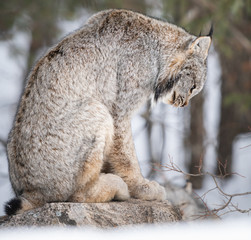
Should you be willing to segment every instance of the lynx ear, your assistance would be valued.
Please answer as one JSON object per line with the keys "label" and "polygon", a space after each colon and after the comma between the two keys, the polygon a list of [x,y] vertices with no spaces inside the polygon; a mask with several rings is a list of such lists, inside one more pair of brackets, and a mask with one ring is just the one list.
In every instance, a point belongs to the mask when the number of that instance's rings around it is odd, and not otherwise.
{"label": "lynx ear", "polygon": [[204,60],[207,58],[209,49],[211,44],[211,37],[209,36],[201,36],[203,37],[199,37],[190,45],[189,50],[192,53],[196,53],[200,55]]}

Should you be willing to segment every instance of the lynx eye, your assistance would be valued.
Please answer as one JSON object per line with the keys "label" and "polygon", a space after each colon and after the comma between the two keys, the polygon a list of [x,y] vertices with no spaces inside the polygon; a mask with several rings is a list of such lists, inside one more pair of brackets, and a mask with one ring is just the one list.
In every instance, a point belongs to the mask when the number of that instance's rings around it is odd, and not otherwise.
{"label": "lynx eye", "polygon": [[196,90],[196,84],[193,84],[193,85],[190,90],[190,93],[192,93],[195,88]]}

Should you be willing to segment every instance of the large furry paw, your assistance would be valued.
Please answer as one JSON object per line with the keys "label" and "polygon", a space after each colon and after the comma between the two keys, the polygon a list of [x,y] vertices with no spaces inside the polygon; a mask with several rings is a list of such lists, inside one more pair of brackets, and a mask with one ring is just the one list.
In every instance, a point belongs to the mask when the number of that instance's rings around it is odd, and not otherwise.
{"label": "large furry paw", "polygon": [[129,188],[131,196],[131,197],[144,200],[156,200],[161,201],[166,199],[166,193],[165,188],[160,185],[156,182],[154,181],[150,181],[146,179],[144,179],[144,181],[130,188]]}

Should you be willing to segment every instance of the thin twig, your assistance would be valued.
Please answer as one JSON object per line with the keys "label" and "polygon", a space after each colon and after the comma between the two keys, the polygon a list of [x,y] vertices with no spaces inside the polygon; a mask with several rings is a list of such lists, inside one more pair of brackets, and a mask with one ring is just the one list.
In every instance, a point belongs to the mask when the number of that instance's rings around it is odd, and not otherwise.
{"label": "thin twig", "polygon": [[[201,196],[200,196],[196,194],[198,197],[202,202],[206,210],[205,214],[208,215],[215,216],[219,217],[224,215],[227,213],[236,211],[242,213],[249,213],[251,212],[251,208],[249,209],[241,209],[236,206],[232,201],[234,197],[244,196],[251,195],[251,191],[240,193],[232,193],[234,194],[227,193],[221,188],[217,180],[218,179],[222,179],[230,174],[226,174],[221,176],[217,176],[209,172],[202,172],[202,167],[198,166],[199,173],[195,174],[191,174],[183,171],[178,165],[173,162],[171,158],[170,159],[170,163],[164,166],[158,166],[165,169],[165,171],[174,171],[179,173],[185,176],[186,178],[191,177],[195,177],[208,176],[212,178],[214,182],[215,185],[216,186],[208,190]],[[204,199],[209,192],[214,191],[214,190],[218,190],[221,195],[226,198],[227,201],[226,201],[218,207],[215,208],[211,210],[208,207]],[[230,209],[222,214],[221,212],[226,209]],[[233,173],[242,177],[244,177],[237,173]],[[224,169],[226,165],[224,164],[225,165],[221,165]],[[200,159],[200,164],[202,164],[202,162]]]}

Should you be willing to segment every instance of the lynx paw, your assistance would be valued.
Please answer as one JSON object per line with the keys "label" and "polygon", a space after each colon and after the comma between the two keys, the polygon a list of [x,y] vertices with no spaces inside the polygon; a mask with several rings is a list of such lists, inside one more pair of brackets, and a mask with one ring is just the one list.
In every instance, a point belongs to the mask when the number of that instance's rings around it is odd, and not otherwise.
{"label": "lynx paw", "polygon": [[113,189],[114,189],[115,193],[114,197],[113,199],[115,200],[124,201],[129,199],[130,197],[130,196],[127,184],[118,176],[113,174],[105,174],[105,176],[107,179],[107,188],[108,186]]}
{"label": "lynx paw", "polygon": [[[115,196],[114,195],[114,200],[123,201],[129,200],[130,196],[127,184],[122,180],[123,179],[118,176],[114,175],[113,175],[114,181],[115,179],[114,184],[117,186],[115,187],[117,190]],[[111,173],[110,175],[112,175]]]}
{"label": "lynx paw", "polygon": [[132,198],[133,197],[138,199],[147,200],[159,200],[157,201],[165,200],[166,198],[166,192],[164,187],[160,186],[157,182],[153,181],[150,181],[146,179],[144,179],[144,181],[142,183],[138,184],[132,188],[130,190]]}

